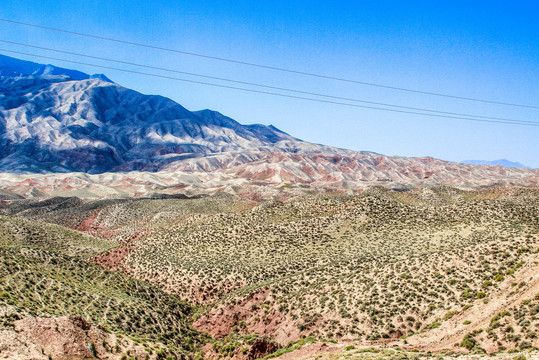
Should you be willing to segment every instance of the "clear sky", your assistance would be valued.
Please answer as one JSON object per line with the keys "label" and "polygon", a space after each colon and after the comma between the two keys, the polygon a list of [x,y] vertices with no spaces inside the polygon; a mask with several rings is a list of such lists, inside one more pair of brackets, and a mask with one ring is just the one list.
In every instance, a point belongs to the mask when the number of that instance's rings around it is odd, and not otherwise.
{"label": "clear sky", "polygon": [[[139,0],[77,1],[10,0],[0,2],[0,18],[237,60],[361,81],[459,96],[539,106],[539,1],[244,1],[143,1]],[[419,116],[305,101],[186,83],[1,52],[6,55],[43,63],[50,63],[91,73],[104,73],[117,83],[147,94],[157,94],[169,97],[191,110],[210,108],[231,117],[244,124],[256,123],[271,124],[303,140],[356,150],[368,150],[388,155],[429,156],[455,161],[473,159],[491,160],[503,158],[539,168],[539,127],[476,122]],[[324,94],[406,106],[539,122],[539,109],[513,107],[458,100],[326,80],[130,46],[0,22],[0,39],[178,70]],[[0,48],[82,61],[140,71],[151,70],[64,55],[0,43]],[[195,78],[155,71],[151,72],[199,80]]]}

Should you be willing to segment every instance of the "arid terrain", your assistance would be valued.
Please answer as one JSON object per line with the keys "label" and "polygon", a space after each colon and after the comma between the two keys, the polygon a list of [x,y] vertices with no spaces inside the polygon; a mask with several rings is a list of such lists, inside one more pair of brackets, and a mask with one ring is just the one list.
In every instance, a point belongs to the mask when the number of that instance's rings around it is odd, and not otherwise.
{"label": "arid terrain", "polygon": [[242,124],[213,110],[190,111],[166,97],[142,94],[115,83],[102,74],[94,75],[0,55],[0,340],[0,359],[197,359],[394,359],[489,358],[523,360],[539,357],[539,169],[464,164],[427,157],[388,156],[368,151],[355,151],[303,141],[270,125]]}
{"label": "arid terrain", "polygon": [[3,261],[0,270],[0,311],[2,315],[0,338],[0,359],[78,359],[95,357],[111,359],[220,358],[250,359],[279,356],[283,359],[363,359],[464,358],[533,359],[539,355],[539,192],[536,188],[496,187],[467,191],[445,186],[399,191],[374,186],[346,194],[335,192],[292,193],[284,187],[266,199],[222,192],[209,196],[159,195],[143,198],[93,200],[75,197],[29,198],[5,192],[0,207],[0,249]]}

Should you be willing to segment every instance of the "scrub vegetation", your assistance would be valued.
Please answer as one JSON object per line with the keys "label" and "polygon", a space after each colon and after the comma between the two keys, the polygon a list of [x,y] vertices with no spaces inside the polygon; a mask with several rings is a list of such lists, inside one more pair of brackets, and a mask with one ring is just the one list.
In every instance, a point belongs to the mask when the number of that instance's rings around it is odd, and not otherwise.
{"label": "scrub vegetation", "polygon": [[[267,356],[248,347],[256,342],[258,347],[278,344],[282,354],[298,350],[308,341],[353,342],[346,355],[361,358],[360,347],[394,343],[404,350],[449,351],[480,353],[521,353],[539,348],[539,190],[527,188],[494,188],[472,191],[438,187],[399,192],[373,186],[355,195],[332,194],[276,199],[257,202],[222,193],[207,197],[84,201],[76,198],[53,198],[40,203],[18,198],[0,206],[1,253],[4,261],[1,268],[0,301],[7,314],[2,324],[7,329],[14,320],[27,316],[78,315],[109,330],[162,345],[169,353],[229,357]],[[375,354],[373,358],[384,358],[385,353]],[[214,344],[207,350],[202,343]]]}

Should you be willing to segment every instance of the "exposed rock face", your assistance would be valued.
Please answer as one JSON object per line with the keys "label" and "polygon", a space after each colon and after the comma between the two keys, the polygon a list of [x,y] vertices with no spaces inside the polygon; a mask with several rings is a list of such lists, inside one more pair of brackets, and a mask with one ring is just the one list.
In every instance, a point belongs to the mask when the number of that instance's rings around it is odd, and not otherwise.
{"label": "exposed rock face", "polygon": [[535,187],[539,185],[539,170],[466,165],[427,158],[420,159],[383,157],[389,165],[381,165],[367,156],[360,154],[346,158],[338,164],[321,156],[314,158],[304,154],[260,153],[250,161],[245,163],[230,161],[221,168],[206,171],[199,169],[225,158],[233,158],[235,154],[223,153],[169,165],[170,169],[154,173],[144,172],[89,174],[82,173],[48,174],[18,174],[0,173],[0,194],[8,200],[20,197],[35,198],[57,196],[87,198],[132,197],[150,196],[157,193],[166,194],[211,194],[218,191],[236,193],[246,198],[259,199],[292,195],[310,191],[324,192],[329,191],[351,192],[375,185],[401,190],[434,186],[442,184],[462,189],[473,189],[492,186],[526,186]]}
{"label": "exposed rock face", "polygon": [[13,360],[26,359],[39,360],[43,359],[64,360],[73,360],[98,358],[103,359],[119,359],[127,354],[140,358],[155,359],[155,354],[151,355],[146,353],[143,346],[135,344],[127,338],[120,338],[113,334],[108,333],[78,316],[66,316],[55,318],[39,318],[29,317],[16,321],[14,330],[5,330],[0,332],[0,359],[9,359]]}
{"label": "exposed rock face", "polygon": [[276,343],[265,339],[256,339],[251,345],[250,349],[247,351],[245,359],[247,360],[251,360],[263,358],[265,356],[274,352],[279,348]]}
{"label": "exposed rock face", "polygon": [[96,327],[91,325],[83,319],[77,316],[70,316],[58,318],[26,318],[15,322],[15,331],[26,337],[43,349],[43,353],[49,355],[71,355],[83,357],[93,357],[91,347],[95,345],[96,340],[104,337],[104,333]]}

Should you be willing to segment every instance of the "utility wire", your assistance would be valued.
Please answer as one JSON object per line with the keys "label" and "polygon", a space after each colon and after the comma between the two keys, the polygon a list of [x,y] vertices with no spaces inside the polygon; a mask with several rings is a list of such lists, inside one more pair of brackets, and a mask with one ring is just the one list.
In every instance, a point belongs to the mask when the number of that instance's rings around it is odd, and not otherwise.
{"label": "utility wire", "polygon": [[323,103],[339,105],[357,108],[363,108],[397,113],[401,113],[432,117],[455,119],[480,122],[495,123],[530,126],[535,126],[539,127],[539,123],[530,121],[517,120],[511,121],[503,121],[462,117],[456,116],[442,115],[384,108],[333,101],[311,98],[271,92],[218,84],[192,80],[131,70],[122,69],[113,67],[57,58],[47,56],[32,54],[0,48],[0,51],[19,54],[41,58],[96,67],[124,72],[166,79],[216,87],[236,90],[282,97],[287,98],[304,100]]}
{"label": "utility wire", "polygon": [[4,40],[0,40],[0,42],[49,51],[65,54],[88,58],[128,65],[163,71],[215,80],[224,81],[238,84],[254,86],[274,90],[284,91],[313,96],[324,97],[332,99],[356,102],[397,108],[411,110],[422,111],[443,114],[461,116],[485,119],[510,121],[531,122],[529,121],[506,118],[495,117],[458,113],[421,108],[405,106],[376,102],[344,97],[335,96],[286,88],[271,86],[262,84],[217,77],[194,73],[159,67],[129,62],[107,58],[60,50],[10,41]]}
{"label": "utility wire", "polygon": [[0,21],[20,25],[75,35],[90,38],[152,49],[214,60],[260,68],[277,71],[313,77],[337,81],[388,89],[413,93],[463,100],[477,102],[516,107],[526,108],[539,109],[539,106],[504,102],[468,97],[439,93],[412,89],[349,79],[301,71],[254,63],[236,60],[214,56],[190,52],[167,48],[144,44],[105,37],[66,30],[32,24],[6,19],[0,19]]}

